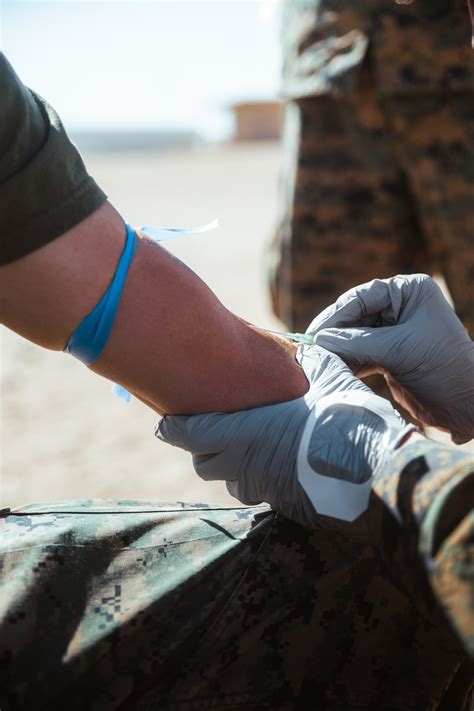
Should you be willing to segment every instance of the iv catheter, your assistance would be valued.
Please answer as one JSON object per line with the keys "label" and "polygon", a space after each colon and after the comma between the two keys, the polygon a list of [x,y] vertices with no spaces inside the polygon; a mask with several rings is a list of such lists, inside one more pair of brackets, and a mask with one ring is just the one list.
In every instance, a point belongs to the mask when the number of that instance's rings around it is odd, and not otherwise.
{"label": "iv catheter", "polygon": [[286,333],[268,329],[260,328],[258,329],[270,333],[283,337],[300,344],[301,345],[307,345],[309,346],[314,345],[314,335],[288,332]]}

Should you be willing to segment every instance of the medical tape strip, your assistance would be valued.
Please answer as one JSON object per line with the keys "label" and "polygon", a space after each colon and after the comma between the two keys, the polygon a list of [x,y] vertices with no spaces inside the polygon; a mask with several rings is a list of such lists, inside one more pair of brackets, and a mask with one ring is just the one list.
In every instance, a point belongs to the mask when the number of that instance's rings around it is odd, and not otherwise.
{"label": "medical tape strip", "polygon": [[[136,235],[133,229],[127,223],[126,228],[126,242],[118,263],[115,273],[109,286],[99,302],[93,309],[80,323],[68,339],[64,351],[80,360],[88,366],[92,365],[99,357],[107,344],[114,322],[128,272],[136,248]],[[143,226],[139,229],[157,242],[191,234],[206,232],[217,227],[219,221],[215,220],[210,223],[194,228],[164,228]],[[131,399],[130,393],[121,386],[114,384],[113,391],[116,395],[127,401]]]}
{"label": "medical tape strip", "polygon": [[388,401],[374,394],[354,390],[326,396],[317,401],[316,407],[310,403],[310,412],[301,439],[297,456],[297,474],[298,480],[318,513],[351,522],[367,509],[371,491],[373,476],[360,484],[319,474],[310,466],[308,456],[311,438],[316,421],[329,405],[351,405],[367,409],[379,416],[387,423],[388,427],[384,435],[384,446],[390,450],[396,449],[409,432],[417,430],[412,424],[400,430],[400,420]]}
{"label": "medical tape strip", "polygon": [[139,228],[140,231],[145,233],[155,241],[162,241],[182,236],[191,235],[207,232],[218,227],[218,220],[216,219],[207,224],[192,228],[164,228],[149,226],[143,226]]}

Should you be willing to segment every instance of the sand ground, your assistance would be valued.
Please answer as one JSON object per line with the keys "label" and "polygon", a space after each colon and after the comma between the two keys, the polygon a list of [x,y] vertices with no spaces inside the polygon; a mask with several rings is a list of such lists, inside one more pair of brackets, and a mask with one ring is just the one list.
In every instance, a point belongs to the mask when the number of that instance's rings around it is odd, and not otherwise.
{"label": "sand ground", "polygon": [[[69,356],[40,349],[9,331],[1,329],[1,501],[3,506],[16,506],[32,502],[79,498],[108,497],[217,502],[233,501],[222,483],[205,483],[193,472],[189,455],[158,441],[153,434],[156,415],[136,400],[128,405],[111,394],[109,383],[93,374]],[[276,217],[279,147],[275,142],[166,153],[91,153],[84,156],[89,170],[129,222],[134,225],[193,226],[219,218],[219,229],[206,235],[184,238],[166,245],[205,280],[229,308],[255,323],[271,328],[280,324],[271,316],[264,284],[262,255],[265,242],[271,234]]]}
{"label": "sand ground", "polygon": [[[111,393],[110,383],[93,374],[69,356],[40,349],[3,328],[1,333],[0,504],[11,507],[33,502],[81,498],[139,498],[161,500],[234,502],[221,482],[205,483],[193,472],[189,455],[157,440],[153,434],[156,415],[136,400],[126,404]],[[275,142],[207,148],[192,152],[84,154],[89,170],[124,216],[132,225],[193,226],[219,218],[220,228],[208,234],[168,242],[167,247],[196,271],[210,286],[227,307],[262,327],[278,328],[282,325],[271,315],[265,286],[263,254],[265,244],[271,236],[277,217],[277,190],[280,150]]]}

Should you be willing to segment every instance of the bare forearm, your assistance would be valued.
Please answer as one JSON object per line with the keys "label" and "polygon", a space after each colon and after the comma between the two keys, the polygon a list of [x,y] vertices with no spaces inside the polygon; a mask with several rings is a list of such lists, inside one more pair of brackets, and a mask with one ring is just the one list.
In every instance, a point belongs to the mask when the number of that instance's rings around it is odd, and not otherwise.
{"label": "bare forearm", "polygon": [[136,254],[130,269],[116,322],[105,352],[93,367],[95,371],[120,382],[161,411],[188,413],[220,410],[228,411],[291,398],[304,392],[305,381],[294,359],[293,348],[257,330],[228,311],[202,281],[184,265],[145,237],[138,241]]}
{"label": "bare forearm", "polygon": [[[230,411],[298,397],[307,390],[306,379],[295,360],[293,347],[259,330],[230,313],[200,279],[183,264],[145,237],[139,235],[136,252],[131,265],[111,335],[104,351],[92,367],[94,371],[125,386],[157,411],[163,413],[188,413],[212,411]],[[62,350],[71,332],[98,301],[109,283],[123,246],[124,226],[120,216],[107,204],[79,226],[46,247],[3,269],[2,290],[2,317],[5,324],[31,340],[47,347]]]}

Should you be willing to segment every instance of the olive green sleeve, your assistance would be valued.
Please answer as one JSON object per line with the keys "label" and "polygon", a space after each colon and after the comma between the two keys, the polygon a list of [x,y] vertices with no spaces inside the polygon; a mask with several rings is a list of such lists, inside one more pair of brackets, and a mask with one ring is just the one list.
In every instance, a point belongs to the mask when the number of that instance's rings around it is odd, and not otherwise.
{"label": "olive green sleeve", "polygon": [[91,214],[106,200],[106,196],[88,173],[77,150],[68,138],[57,114],[47,102],[23,85],[2,53],[0,55],[0,264],[9,263],[50,242]]}

